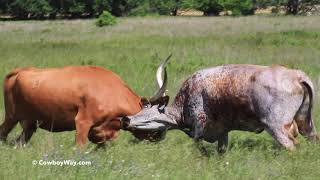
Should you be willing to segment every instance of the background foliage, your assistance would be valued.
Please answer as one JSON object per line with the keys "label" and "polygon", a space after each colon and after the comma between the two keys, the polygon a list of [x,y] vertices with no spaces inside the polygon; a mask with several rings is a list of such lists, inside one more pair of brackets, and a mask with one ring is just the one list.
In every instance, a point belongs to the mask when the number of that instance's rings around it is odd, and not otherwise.
{"label": "background foliage", "polygon": [[[18,21],[10,21],[0,22],[0,79],[4,78],[6,74],[16,67],[32,66],[39,67],[60,67],[68,65],[96,65],[105,67],[120,75],[136,93],[142,96],[151,97],[157,86],[155,79],[156,69],[162,59],[173,53],[173,57],[168,65],[168,95],[173,99],[183,81],[194,72],[200,69],[224,64],[239,63],[267,65],[280,64],[305,71],[311,78],[316,88],[313,116],[319,131],[320,127],[320,24],[319,17],[304,17],[284,16],[276,17],[249,16],[236,18],[224,17],[216,18],[202,17],[143,17],[119,18],[120,23],[102,28],[94,26],[94,20]],[[75,131],[56,133],[52,133],[38,129],[27,146],[21,149],[14,149],[14,140],[22,132],[19,125],[9,134],[8,143],[0,144],[0,179],[93,179],[135,179],[139,180],[162,179],[215,179],[219,180],[240,179],[289,179],[320,179],[320,143],[309,143],[299,136],[300,145],[294,153],[281,149],[268,133],[257,134],[234,130],[230,135],[230,147],[225,155],[216,154],[216,144],[208,143],[203,144],[207,152],[197,146],[195,142],[182,132],[175,130],[169,132],[163,141],[156,143],[138,141],[130,134],[121,130],[120,137],[109,143],[106,148],[86,154],[75,151]],[[88,160],[92,162],[92,166],[48,166],[32,165],[32,160]],[[0,124],[3,120],[3,94],[0,90]],[[88,143],[87,152],[95,147],[93,143]]]}
{"label": "background foliage", "polygon": [[75,18],[94,17],[100,15],[105,10],[110,12],[115,16],[142,16],[158,14],[159,15],[177,15],[178,9],[185,8],[189,8],[203,11],[205,16],[219,15],[220,12],[225,11],[230,11],[232,15],[250,15],[254,14],[254,10],[258,8],[264,8],[269,6],[273,6],[276,8],[284,7],[287,14],[304,14],[311,10],[316,5],[320,5],[320,0],[0,0],[0,13],[5,14],[9,14],[18,19],[38,19],[49,18],[53,19],[57,17],[64,18]]}

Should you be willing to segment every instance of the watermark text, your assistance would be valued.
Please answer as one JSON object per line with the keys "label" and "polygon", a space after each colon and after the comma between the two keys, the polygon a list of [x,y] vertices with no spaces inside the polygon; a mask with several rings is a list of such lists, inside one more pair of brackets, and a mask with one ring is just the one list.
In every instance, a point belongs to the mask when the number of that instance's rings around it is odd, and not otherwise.
{"label": "watermark text", "polygon": [[68,160],[33,160],[32,163],[32,165],[45,166],[90,166],[92,164],[91,161],[84,161]]}

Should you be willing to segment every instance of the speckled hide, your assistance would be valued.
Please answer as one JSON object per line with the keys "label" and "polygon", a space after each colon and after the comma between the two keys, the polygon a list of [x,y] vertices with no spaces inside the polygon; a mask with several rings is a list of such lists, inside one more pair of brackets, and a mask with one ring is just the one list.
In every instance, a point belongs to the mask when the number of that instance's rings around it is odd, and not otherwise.
{"label": "speckled hide", "polygon": [[[181,114],[181,118],[177,119],[179,124],[184,127],[185,131],[192,137],[196,139],[203,139],[210,142],[214,142],[221,139],[221,145],[226,143],[228,131],[237,130],[251,131],[259,133],[266,129],[280,144],[289,149],[294,149],[293,141],[289,138],[288,131],[295,117],[305,118],[313,126],[308,131],[315,131],[309,110],[311,110],[310,98],[306,98],[313,95],[313,87],[312,83],[306,75],[301,71],[288,69],[281,66],[271,66],[271,67],[252,65],[226,65],[202,70],[197,72],[185,81],[174,101],[173,105]],[[303,107],[304,99],[307,99],[306,106],[308,107]]]}
{"label": "speckled hide", "polygon": [[313,84],[307,76],[302,71],[289,69],[282,66],[235,65],[225,65],[198,71],[186,80],[179,91],[172,105],[160,111],[155,107],[146,108],[134,116],[128,116],[127,120],[130,120],[129,128],[160,130],[164,127],[168,129],[181,129],[191,137],[198,140],[204,139],[209,142],[213,142],[218,141],[218,151],[224,152],[228,143],[228,132],[234,130],[252,131],[258,133],[265,130],[269,133],[284,147],[289,150],[293,150],[297,141],[295,140],[297,128],[301,134],[310,139],[317,139],[316,130],[311,116],[312,104],[314,92]]}

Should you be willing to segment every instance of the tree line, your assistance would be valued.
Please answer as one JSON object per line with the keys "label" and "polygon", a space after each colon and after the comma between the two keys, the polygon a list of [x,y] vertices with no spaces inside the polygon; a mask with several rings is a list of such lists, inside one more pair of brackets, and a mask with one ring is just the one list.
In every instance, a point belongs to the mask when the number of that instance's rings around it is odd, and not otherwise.
{"label": "tree line", "polygon": [[115,16],[142,16],[151,14],[168,15],[177,15],[178,9],[190,8],[203,11],[205,16],[218,15],[223,11],[228,11],[232,12],[232,15],[250,15],[254,14],[255,9],[269,6],[278,7],[285,7],[286,14],[298,14],[304,10],[310,8],[314,5],[320,3],[320,0],[0,0],[0,14],[6,14],[19,19],[38,19],[45,18],[54,19],[58,17],[67,18],[92,17],[100,15],[104,10],[108,11]]}

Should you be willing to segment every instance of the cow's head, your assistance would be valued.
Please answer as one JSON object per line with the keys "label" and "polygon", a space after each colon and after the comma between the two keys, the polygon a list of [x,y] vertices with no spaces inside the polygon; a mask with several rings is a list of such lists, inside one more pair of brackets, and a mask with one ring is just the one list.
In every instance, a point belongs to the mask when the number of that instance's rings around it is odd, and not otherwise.
{"label": "cow's head", "polygon": [[[148,99],[146,98],[141,98],[141,102],[142,110],[143,111],[157,107],[162,106],[167,106],[167,105],[169,101],[169,96],[165,96],[166,86],[167,88],[167,74],[166,67],[165,67],[171,57],[171,53],[161,64],[157,70],[157,75],[156,73],[157,81],[159,86],[159,90],[156,92],[154,96]],[[137,138],[141,140],[146,139],[152,141],[157,141],[163,138],[166,132],[162,131],[158,131],[148,130],[136,128],[127,128],[126,124],[127,124],[128,117],[125,117],[121,119],[123,120],[123,124],[122,128],[129,131]],[[162,74],[164,74],[164,78],[162,80]]]}
{"label": "cow's head", "polygon": [[119,119],[113,119],[115,120],[105,121],[101,124],[91,127],[91,128],[88,134],[88,139],[92,142],[96,144],[101,144],[109,140],[115,139],[118,136],[121,125]]}
{"label": "cow's head", "polygon": [[168,129],[171,128],[177,127],[177,124],[173,116],[168,113],[167,105],[169,100],[168,95],[163,97],[159,98],[159,104],[155,105],[150,105],[144,108],[138,113],[136,115],[123,117],[121,120],[123,130],[131,131],[134,135],[140,139],[145,139],[155,141],[163,139]]}
{"label": "cow's head", "polygon": [[[133,128],[126,128],[126,117],[123,117],[122,120],[124,120],[124,124],[122,124],[122,128],[125,130],[129,130],[137,139],[141,140],[158,141],[164,138],[165,134],[165,132],[161,131],[147,131],[143,129]],[[149,108],[153,106],[167,105],[169,101],[169,96],[163,96],[165,97],[161,97],[154,101],[149,101],[145,103],[142,109],[142,111]]]}
{"label": "cow's head", "polygon": [[[121,125],[120,121],[117,119],[116,119],[109,121],[105,121],[101,124],[95,126],[90,129],[88,136],[89,140],[94,143],[98,144],[103,143],[108,140],[116,138],[118,135]],[[141,98],[141,100],[140,104],[142,109],[145,108],[160,104],[167,104],[169,99],[166,100],[167,96],[163,97],[165,94],[167,83],[167,74],[166,69],[165,67],[171,56],[172,55],[169,55],[166,60],[163,61],[160,65],[157,70],[157,81],[159,85],[159,88],[153,97],[149,98]],[[157,140],[161,139],[164,135],[160,132],[155,132],[147,131],[136,129],[130,129],[130,132],[137,138],[141,140],[146,139],[154,141]],[[164,79],[161,77],[164,72]],[[165,103],[162,101],[166,101]]]}

